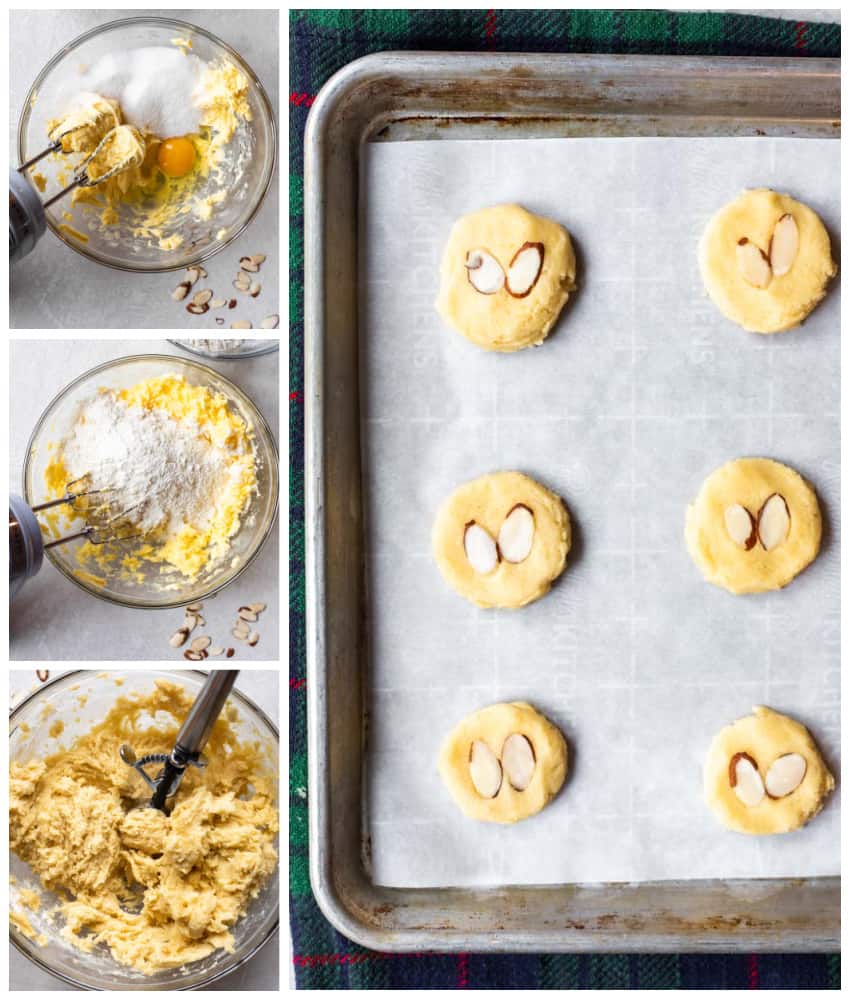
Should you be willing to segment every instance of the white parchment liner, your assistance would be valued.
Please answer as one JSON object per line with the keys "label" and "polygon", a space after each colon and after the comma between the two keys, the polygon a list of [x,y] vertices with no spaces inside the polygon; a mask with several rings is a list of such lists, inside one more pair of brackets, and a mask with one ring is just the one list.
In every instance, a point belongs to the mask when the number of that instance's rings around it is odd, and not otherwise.
{"label": "white parchment liner", "polygon": [[[839,143],[828,139],[603,139],[405,142],[372,145],[365,151],[361,201],[362,371],[371,645],[366,807],[375,881],[392,886],[492,885],[687,878],[825,875],[839,871],[839,794],[807,829],[783,837],[753,838],[724,831],[702,801],[702,761],[715,731],[762,702],[809,725],[834,771],[839,756],[839,294],[836,286],[802,328],[770,337],[746,333],[722,317],[704,294],[696,260],[696,244],[710,214],[747,187],[768,186],[803,199],[822,216],[835,242],[839,228]],[[483,352],[443,325],[434,309],[441,253],[454,219],[468,211],[511,200],[567,226],[577,245],[580,287],[544,346],[507,356]],[[500,468],[523,470],[565,497],[576,534],[566,573],[548,596],[521,611],[479,611],[446,587],[429,552],[434,511],[459,483]],[[827,522],[822,552],[814,565],[783,592],[737,598],[702,581],[683,543],[684,513],[706,475],[729,458],[765,455],[789,463],[815,484]],[[570,745],[570,772],[564,790],[542,814],[510,828],[477,823],[463,817],[439,780],[435,765],[441,740],[463,715],[495,701],[530,700],[562,729]]]}

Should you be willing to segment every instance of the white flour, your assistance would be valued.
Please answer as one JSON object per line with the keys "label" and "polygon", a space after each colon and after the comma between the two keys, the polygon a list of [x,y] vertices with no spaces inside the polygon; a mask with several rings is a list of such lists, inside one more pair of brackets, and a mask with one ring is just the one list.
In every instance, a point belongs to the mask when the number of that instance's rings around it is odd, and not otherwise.
{"label": "white flour", "polygon": [[188,524],[202,528],[207,526],[215,513],[215,499],[227,482],[230,472],[227,454],[200,436],[197,423],[172,418],[163,410],[127,406],[106,392],[82,405],[71,435],[62,443],[61,458],[74,479],[89,474],[94,488],[114,490],[110,500],[116,512],[136,508],[127,516],[145,532],[161,527],[170,532]]}

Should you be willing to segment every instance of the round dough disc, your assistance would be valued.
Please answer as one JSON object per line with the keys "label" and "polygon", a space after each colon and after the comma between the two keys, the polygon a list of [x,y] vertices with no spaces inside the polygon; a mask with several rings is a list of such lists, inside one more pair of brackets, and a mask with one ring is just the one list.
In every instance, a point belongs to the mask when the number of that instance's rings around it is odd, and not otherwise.
{"label": "round dough disc", "polygon": [[[477,711],[461,721],[445,740],[439,757],[439,772],[450,793],[463,812],[470,818],[482,821],[509,824],[522,820],[541,811],[562,787],[567,773],[567,744],[560,730],[526,702],[496,704]],[[524,736],[533,747],[534,767],[529,785],[522,792],[513,787],[503,768],[499,790],[493,798],[485,798],[477,791],[470,774],[470,757],[474,740],[484,742],[497,760],[502,761],[505,742],[513,734]]]}
{"label": "round dough disc", "polygon": [[[433,526],[432,541],[434,556],[445,579],[459,594],[481,607],[519,608],[543,596],[564,569],[571,541],[571,529],[569,515],[561,498],[529,477],[517,472],[499,472],[486,475],[460,486],[445,502],[438,513]],[[475,570],[467,554],[467,530],[473,522],[486,532],[494,543],[498,542],[502,527],[508,517],[519,506],[524,506],[533,516],[533,533],[530,551],[521,562],[511,562],[501,556],[494,569],[485,573]]]}
{"label": "round dough disc", "polygon": [[[763,706],[756,706],[751,715],[738,720],[720,731],[711,744],[704,767],[704,799],[723,825],[734,831],[750,834],[772,834],[789,832],[802,826],[822,809],[825,800],[835,783],[812,737],[802,724]],[[730,766],[736,754],[746,754],[755,763],[763,784],[771,767],[778,758],[796,753],[805,759],[806,767],[801,783],[792,791],[780,798],[773,798],[766,794],[757,805],[747,805],[739,798],[731,784]]]}
{"label": "round dough disc", "polygon": [[[444,321],[480,347],[493,351],[510,352],[541,343],[550,331],[575,285],[575,257],[569,233],[557,223],[531,213],[517,205],[499,205],[461,217],[452,229],[441,265],[441,284],[436,306]],[[489,295],[475,289],[466,265],[470,253],[477,250],[487,251],[499,264],[503,276],[508,276],[514,258],[526,244],[542,244],[542,268],[530,291],[522,297],[516,297],[509,292],[507,279],[497,291]]]}
{"label": "round dough disc", "polygon": [[[756,189],[745,192],[717,212],[708,223],[699,246],[699,262],[705,287],[713,302],[724,315],[749,331],[767,334],[785,330],[800,324],[825,296],[828,282],[838,271],[832,258],[829,235],[820,219],[810,208],[787,195],[767,189]],[[798,231],[798,250],[791,268],[782,275],[773,274],[766,287],[756,287],[744,278],[738,262],[738,243],[745,238],[769,257],[773,235],[777,222],[785,213],[793,216]]]}
{"label": "round dough disc", "polygon": [[[813,487],[794,470],[778,462],[763,458],[744,458],[731,461],[717,469],[705,480],[695,501],[687,510],[685,532],[686,547],[706,580],[736,594],[760,592],[779,589],[787,584],[813,561],[819,551],[822,527],[820,508]],[[769,539],[765,521],[760,519],[760,513],[766,503],[775,493],[784,499],[790,523],[784,541],[768,550],[762,542],[762,536]],[[756,536],[751,547],[746,548],[732,537],[727,526],[727,509],[737,504],[749,511]]]}

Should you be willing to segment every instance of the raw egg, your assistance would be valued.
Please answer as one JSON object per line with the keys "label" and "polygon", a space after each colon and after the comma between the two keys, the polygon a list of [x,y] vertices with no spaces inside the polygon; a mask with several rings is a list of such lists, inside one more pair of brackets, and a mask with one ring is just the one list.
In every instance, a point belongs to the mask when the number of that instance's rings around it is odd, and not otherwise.
{"label": "raw egg", "polygon": [[192,142],[186,137],[176,137],[166,139],[160,144],[157,155],[158,166],[167,177],[174,178],[183,177],[192,170],[195,160],[195,148]]}

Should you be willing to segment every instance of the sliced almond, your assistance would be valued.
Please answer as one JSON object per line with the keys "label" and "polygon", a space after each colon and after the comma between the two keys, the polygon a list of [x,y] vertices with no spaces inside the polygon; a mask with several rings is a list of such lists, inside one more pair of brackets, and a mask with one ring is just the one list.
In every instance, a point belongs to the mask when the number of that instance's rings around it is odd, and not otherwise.
{"label": "sliced almond", "polygon": [[517,791],[523,791],[527,789],[532,779],[536,765],[535,755],[530,741],[523,734],[515,733],[508,736],[503,746],[501,756],[501,762],[504,773],[510,785]]}
{"label": "sliced almond", "polygon": [[517,504],[509,512],[499,531],[498,546],[501,556],[508,562],[516,564],[525,560],[528,556],[533,545],[535,526],[533,513],[528,507],[522,504]]}
{"label": "sliced almond", "polygon": [[185,659],[193,661],[203,661],[205,658],[204,653],[196,651],[189,649],[183,653]]}
{"label": "sliced almond", "polygon": [[481,797],[489,799],[496,796],[501,786],[502,778],[502,768],[497,758],[487,744],[480,740],[474,740],[470,746],[469,765],[470,778],[475,789]]}
{"label": "sliced almond", "polygon": [[225,651],[223,647],[217,647],[213,648],[209,648],[208,652],[210,656],[218,656],[224,653]]}
{"label": "sliced almond", "polygon": [[734,754],[730,761],[729,770],[729,778],[730,784],[739,800],[748,807],[755,807],[763,800],[765,793],[764,785],[755,762],[747,753],[741,752]]}
{"label": "sliced almond", "polygon": [[196,602],[186,606],[186,611],[195,613],[201,611],[204,606],[202,602]]}
{"label": "sliced almond", "polygon": [[187,311],[194,315],[201,315],[209,311],[209,307],[206,303],[198,304],[191,302],[186,307]]}
{"label": "sliced almond", "polygon": [[252,632],[249,636],[246,643],[250,646],[256,646],[260,638],[258,633]]}
{"label": "sliced almond", "polygon": [[786,540],[790,529],[790,514],[785,499],[777,492],[767,498],[758,515],[758,536],[762,546],[767,552],[776,548]]}
{"label": "sliced almond", "polygon": [[203,289],[193,295],[192,302],[198,305],[202,305],[208,303],[212,298],[214,293],[209,289]]}
{"label": "sliced almond", "polygon": [[233,285],[238,291],[245,292],[249,290],[251,282],[247,277],[247,275],[240,275],[233,281]]}
{"label": "sliced almond", "polygon": [[796,260],[799,248],[799,232],[797,224],[792,214],[785,213],[778,221],[772,234],[769,251],[770,265],[775,276],[782,276],[788,273]]}
{"label": "sliced almond", "polygon": [[739,240],[736,248],[738,268],[745,281],[756,288],[764,289],[769,285],[772,278],[772,271],[770,263],[767,257],[761,249],[745,237]]}
{"label": "sliced almond", "polygon": [[192,641],[190,645],[193,650],[197,652],[201,652],[207,649],[212,643],[211,637],[207,636],[199,636]]}
{"label": "sliced almond", "polygon": [[227,305],[227,299],[219,298],[215,298],[210,301],[209,306],[213,309],[218,309],[223,307]]}
{"label": "sliced almond", "polygon": [[231,658],[233,657],[235,653],[235,649],[233,648],[228,648],[226,651],[226,656],[227,658]]}
{"label": "sliced almond", "polygon": [[237,304],[237,300],[234,298],[229,300],[228,304],[228,308],[230,309],[234,309],[235,308]]}
{"label": "sliced almond", "polygon": [[256,622],[258,618],[258,615],[247,607],[239,608],[238,614],[239,618],[246,622]]}
{"label": "sliced almond", "polygon": [[247,631],[243,632],[233,629],[231,632],[234,638],[244,641],[250,633]]}
{"label": "sliced almond", "polygon": [[170,647],[178,648],[185,643],[189,635],[189,629],[184,626],[175,631],[169,640]]}
{"label": "sliced almond", "polygon": [[247,606],[248,610],[249,610],[257,614],[259,614],[265,610],[266,610],[267,605],[261,602],[257,602]]}
{"label": "sliced almond", "polygon": [[251,329],[252,325],[250,321],[242,320],[241,321],[237,321],[231,324],[231,329]]}
{"label": "sliced almond", "polygon": [[236,623],[232,631],[232,634],[237,637],[247,637],[250,631],[250,629],[247,623],[241,620]]}
{"label": "sliced almond", "polygon": [[255,254],[251,256],[252,262],[259,266],[266,261],[266,255],[262,254]]}
{"label": "sliced almond", "polygon": [[250,296],[256,298],[259,294],[262,288],[261,283],[255,282],[250,285],[249,292]]}
{"label": "sliced almond", "polygon": [[807,770],[807,761],[803,756],[797,753],[790,753],[779,757],[771,765],[765,777],[765,787],[768,795],[775,799],[782,798],[792,793],[802,782]]}
{"label": "sliced almond", "polygon": [[[186,280],[190,285],[194,285],[200,278],[202,269],[196,266],[191,266],[186,269]],[[204,276],[206,276],[206,272],[204,272]]]}
{"label": "sliced almond", "polygon": [[736,544],[748,551],[756,544],[758,534],[755,520],[749,510],[741,504],[732,504],[725,509],[724,519],[727,532]]}
{"label": "sliced almond", "polygon": [[487,250],[478,249],[468,252],[465,264],[469,281],[478,292],[489,295],[497,292],[503,287],[505,280],[504,272],[498,261]]}
{"label": "sliced almond", "polygon": [[514,256],[507,273],[506,286],[509,293],[516,298],[526,297],[532,290],[538,279],[542,268],[544,256],[544,247],[542,243],[536,242],[525,242]]}
{"label": "sliced almond", "polygon": [[239,263],[240,269],[246,272],[254,273],[259,270],[259,263],[255,261],[253,257],[249,256],[241,257]]}
{"label": "sliced almond", "polygon": [[279,325],[279,317],[277,314],[273,314],[262,319],[259,325],[260,329],[276,329]]}
{"label": "sliced almond", "polygon": [[185,298],[190,290],[191,286],[190,282],[186,281],[182,281],[173,291],[171,296],[174,301],[179,301]]}
{"label": "sliced almond", "polygon": [[223,326],[225,321],[223,318],[219,317],[215,317],[215,321],[216,325],[221,326]]}
{"label": "sliced almond", "polygon": [[498,550],[495,542],[488,532],[475,522],[471,521],[466,525],[464,535],[464,549],[469,563],[476,572],[483,574],[488,574],[496,568],[499,560]]}

